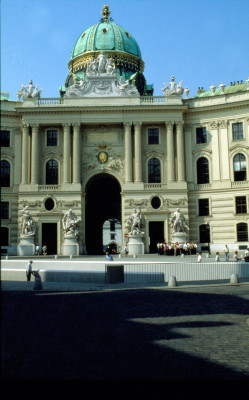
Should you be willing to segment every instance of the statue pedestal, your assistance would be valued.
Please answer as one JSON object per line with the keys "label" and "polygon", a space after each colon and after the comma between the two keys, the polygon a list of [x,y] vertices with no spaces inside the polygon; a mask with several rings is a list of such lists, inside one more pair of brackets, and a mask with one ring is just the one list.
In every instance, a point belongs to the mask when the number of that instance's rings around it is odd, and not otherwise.
{"label": "statue pedestal", "polygon": [[77,237],[73,236],[64,236],[64,241],[62,245],[62,255],[69,255],[67,256],[74,255],[79,255],[79,245],[77,241]]}
{"label": "statue pedestal", "polygon": [[128,253],[129,255],[140,254],[144,254],[144,244],[142,240],[142,236],[137,236],[129,235],[129,240],[127,245],[128,247]]}
{"label": "statue pedestal", "polygon": [[172,242],[175,243],[185,243],[187,240],[187,236],[185,232],[176,232],[174,233],[173,234],[173,238]]}
{"label": "statue pedestal", "polygon": [[20,242],[18,246],[17,247],[17,255],[22,256],[32,256],[35,254],[34,235],[28,236],[30,235],[22,235],[20,238]]}

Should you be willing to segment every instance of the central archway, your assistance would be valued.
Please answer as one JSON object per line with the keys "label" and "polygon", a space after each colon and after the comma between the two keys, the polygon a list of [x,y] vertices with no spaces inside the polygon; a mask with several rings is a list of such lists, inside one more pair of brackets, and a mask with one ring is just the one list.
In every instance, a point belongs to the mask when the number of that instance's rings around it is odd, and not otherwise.
{"label": "central archway", "polygon": [[85,227],[86,249],[87,253],[92,255],[103,254],[103,244],[102,231],[104,222],[109,219],[113,218],[119,220],[121,223],[121,188],[117,179],[110,175],[104,173],[96,175],[89,180],[86,186],[85,209]]}

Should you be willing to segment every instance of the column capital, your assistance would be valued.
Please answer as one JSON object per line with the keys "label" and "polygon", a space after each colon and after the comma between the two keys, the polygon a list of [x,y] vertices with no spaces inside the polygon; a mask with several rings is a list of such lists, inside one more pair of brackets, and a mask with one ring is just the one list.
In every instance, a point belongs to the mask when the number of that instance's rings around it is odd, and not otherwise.
{"label": "column capital", "polygon": [[32,129],[32,131],[38,131],[39,127],[39,124],[37,123],[32,124],[30,125]]}
{"label": "column capital", "polygon": [[184,121],[177,121],[176,124],[177,127],[183,127],[184,123]]}
{"label": "column capital", "polygon": [[72,123],[73,128],[74,127],[78,127],[79,128],[81,124],[79,123],[81,122],[76,122]]}
{"label": "column capital", "polygon": [[62,123],[63,128],[65,129],[70,128],[71,124],[72,123]]}
{"label": "column capital", "polygon": [[165,121],[165,124],[166,128],[173,128],[173,126],[174,122],[172,121]]}
{"label": "column capital", "polygon": [[131,127],[132,123],[133,122],[126,121],[128,122],[123,122],[123,126],[126,128]]}
{"label": "column capital", "polygon": [[142,126],[142,122],[140,121],[135,121],[137,122],[133,122],[135,129],[137,127],[141,127]]}
{"label": "column capital", "polygon": [[29,124],[25,123],[22,124],[22,129],[23,131],[27,131],[29,127]]}

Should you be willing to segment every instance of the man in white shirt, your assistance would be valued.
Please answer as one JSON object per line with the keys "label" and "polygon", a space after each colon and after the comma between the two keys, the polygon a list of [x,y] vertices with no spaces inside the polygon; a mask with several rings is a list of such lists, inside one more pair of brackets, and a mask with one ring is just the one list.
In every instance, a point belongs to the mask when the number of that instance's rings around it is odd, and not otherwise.
{"label": "man in white shirt", "polygon": [[224,251],[225,255],[225,261],[229,261],[229,249],[227,245],[228,244],[226,244],[223,251]]}

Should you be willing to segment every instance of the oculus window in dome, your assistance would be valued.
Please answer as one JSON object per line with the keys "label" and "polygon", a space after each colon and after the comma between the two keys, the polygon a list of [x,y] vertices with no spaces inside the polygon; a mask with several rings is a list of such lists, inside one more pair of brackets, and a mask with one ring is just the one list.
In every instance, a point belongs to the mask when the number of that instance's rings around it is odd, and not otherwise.
{"label": "oculus window in dome", "polygon": [[[116,24],[110,16],[109,5],[104,5],[101,13],[102,17],[99,22],[85,30],[77,39],[71,53],[71,57],[68,66],[70,71],[65,83],[66,89],[78,80],[85,80],[87,65],[91,60],[97,59],[101,51],[105,51],[108,57],[112,59],[114,63],[118,78],[123,77],[125,81],[129,80],[132,85],[136,87],[140,95],[153,95],[153,91],[151,91],[151,85],[149,85],[150,89],[147,94],[146,81],[143,74],[144,68],[144,64],[139,46],[132,34],[120,25]],[[61,94],[63,94],[65,90],[61,89]]]}

